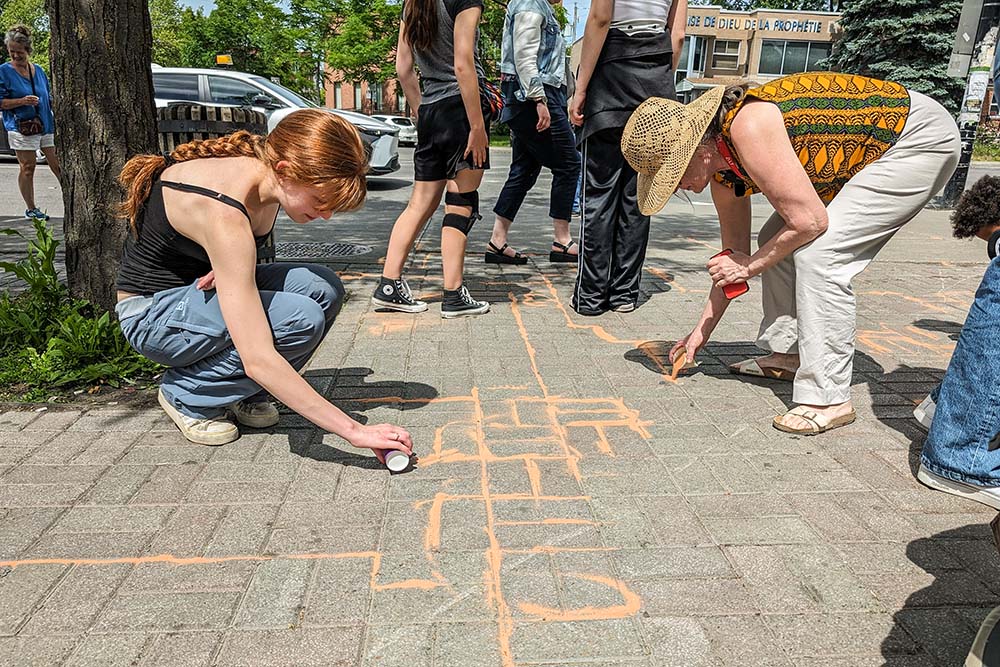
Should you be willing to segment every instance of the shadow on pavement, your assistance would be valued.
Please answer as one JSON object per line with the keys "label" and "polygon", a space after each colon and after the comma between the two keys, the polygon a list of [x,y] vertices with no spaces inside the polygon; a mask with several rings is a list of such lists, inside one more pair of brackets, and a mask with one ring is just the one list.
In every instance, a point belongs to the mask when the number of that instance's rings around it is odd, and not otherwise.
{"label": "shadow on pavement", "polygon": [[367,189],[371,192],[375,192],[396,190],[412,186],[412,181],[397,178],[387,177],[369,177],[367,180]]}
{"label": "shadow on pavement", "polygon": [[[985,521],[939,532],[930,537],[913,540],[906,546],[906,556],[919,570],[913,567],[909,577],[902,573],[904,579],[929,575],[934,578],[929,585],[911,594],[893,617],[894,624],[881,645],[886,664],[942,665],[951,666],[963,665],[979,626],[990,610],[1000,604],[1000,561],[986,520],[990,515],[983,515]],[[907,656],[930,656],[933,661],[896,662]]]}
{"label": "shadow on pavement", "polygon": [[924,330],[929,331],[947,334],[951,340],[957,341],[963,325],[961,323],[934,319],[925,318],[914,321],[914,326]]}

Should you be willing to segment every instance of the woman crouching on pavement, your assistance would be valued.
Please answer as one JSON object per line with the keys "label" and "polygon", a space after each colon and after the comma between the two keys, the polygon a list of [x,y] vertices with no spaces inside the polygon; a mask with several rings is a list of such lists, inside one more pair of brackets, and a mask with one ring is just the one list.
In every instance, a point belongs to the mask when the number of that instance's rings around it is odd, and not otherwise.
{"label": "woman crouching on pavement", "polygon": [[127,192],[122,212],[131,225],[118,280],[117,312],[125,337],[140,354],[167,367],[158,395],[160,405],[190,442],[217,446],[239,438],[237,426],[227,418],[230,411],[240,424],[257,428],[273,426],[280,418],[269,394],[322,429],[339,435],[355,447],[411,453],[412,442],[406,430],[387,424],[361,425],[323,398],[298,374],[332,325],[344,299],[344,286],[332,270],[318,265],[283,263],[256,265],[257,249],[272,229],[280,207],[297,224],[359,208],[365,199],[367,158],[357,131],[343,119],[322,110],[302,110],[289,115],[265,138],[242,131],[223,138],[188,143],[177,148],[170,156],[140,155],[129,160],[119,178]]}
{"label": "woman crouching on pavement", "polygon": [[[851,282],[895,233],[943,187],[958,162],[960,146],[959,132],[950,114],[932,99],[892,82],[835,73],[806,73],[778,79],[760,87],[739,86],[715,87],[687,105],[660,98],[648,99],[631,117],[622,142],[624,154],[639,174],[639,203],[644,214],[656,213],[677,188],[700,193],[709,183],[720,221],[722,245],[734,253],[713,258],[707,266],[714,284],[699,323],[672,349],[671,358],[684,346],[689,359],[705,345],[729,304],[721,288],[762,275],[763,315],[757,343],[772,354],[730,366],[733,373],[794,381],[793,401],[799,405],[774,420],[774,427],[787,432],[813,435],[855,421],[850,392],[855,341],[856,304]],[[748,194],[762,192],[776,210],[758,234],[758,251],[750,254],[751,203]]]}

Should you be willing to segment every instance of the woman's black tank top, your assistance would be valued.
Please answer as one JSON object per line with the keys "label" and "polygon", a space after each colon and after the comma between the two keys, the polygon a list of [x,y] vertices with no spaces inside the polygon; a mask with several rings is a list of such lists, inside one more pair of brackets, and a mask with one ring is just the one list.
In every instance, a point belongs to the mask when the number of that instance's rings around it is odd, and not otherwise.
{"label": "woman's black tank top", "polygon": [[[198,186],[157,179],[138,219],[138,237],[129,234],[126,240],[116,286],[117,290],[139,295],[149,296],[157,292],[191,284],[198,278],[208,273],[212,269],[207,253],[200,245],[176,231],[170,224],[165,213],[162,189],[166,187],[215,199],[238,210],[251,221],[249,214],[242,203],[224,194]],[[258,248],[262,245],[267,235],[255,237]]]}

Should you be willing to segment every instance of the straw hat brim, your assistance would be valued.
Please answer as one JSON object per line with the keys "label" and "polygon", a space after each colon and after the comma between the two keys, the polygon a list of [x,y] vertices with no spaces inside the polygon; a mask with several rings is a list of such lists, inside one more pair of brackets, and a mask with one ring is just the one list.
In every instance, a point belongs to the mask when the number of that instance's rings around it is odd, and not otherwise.
{"label": "straw hat brim", "polygon": [[[707,129],[717,113],[725,90],[725,86],[715,86],[687,105],[663,98],[651,98],[642,103],[631,116],[623,133],[622,148],[626,158],[638,173],[637,186],[637,201],[641,214],[652,215],[661,211],[675,191]],[[652,150],[659,155],[659,166],[652,170],[642,168],[641,160],[636,157],[635,142],[643,142],[645,151]],[[647,126],[642,137],[638,136],[639,126],[645,120]],[[649,141],[655,142],[655,146],[648,146]]]}

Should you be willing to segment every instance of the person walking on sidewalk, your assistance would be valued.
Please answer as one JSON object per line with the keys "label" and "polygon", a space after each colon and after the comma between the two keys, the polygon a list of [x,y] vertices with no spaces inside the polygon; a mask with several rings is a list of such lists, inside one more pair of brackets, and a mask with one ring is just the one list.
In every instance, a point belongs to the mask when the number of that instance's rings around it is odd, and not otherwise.
{"label": "person walking on sidewalk", "polygon": [[[478,27],[484,0],[405,0],[396,55],[397,76],[410,107],[417,111],[418,140],[414,155],[414,187],[406,208],[396,221],[390,236],[383,272],[371,300],[376,308],[412,313],[428,310],[426,302],[415,299],[401,272],[419,232],[435,212],[445,191],[445,212],[441,234],[444,292],[441,314],[445,319],[487,313],[490,303],[473,299],[463,282],[465,252],[469,231],[480,217],[478,189],[488,162],[488,125],[482,109],[479,81],[485,77],[478,56]],[[414,62],[420,70],[420,81],[414,70]]]}
{"label": "person walking on sidewalk", "polygon": [[[799,405],[773,421],[778,430],[809,435],[854,422],[850,392],[855,344],[856,305],[851,282],[904,224],[913,218],[950,177],[957,163],[961,146],[956,122],[938,102],[898,84],[859,76],[824,72],[796,74],[755,88],[747,84],[710,89],[688,105],[654,97],[638,108],[626,127],[622,150],[639,175],[639,207],[648,215],[660,210],[677,188],[700,193],[709,183],[720,221],[722,246],[735,252],[713,258],[707,265],[713,284],[705,310],[693,330],[673,347],[671,358],[684,346],[689,360],[704,346],[729,305],[722,287],[763,276],[763,316],[757,344],[773,354],[732,365],[733,373],[794,380],[793,401]],[[750,255],[751,193],[762,192],[776,210],[758,234],[758,251]]]}
{"label": "person walking on sidewalk", "polygon": [[621,133],[631,113],[650,96],[674,97],[674,71],[681,55],[687,19],[687,0],[593,0],[587,17],[575,94],[570,105],[570,121],[583,128],[578,137],[583,152],[584,190],[578,274],[571,304],[582,315],[599,315],[609,310],[626,313],[636,308],[639,292],[640,276],[649,235],[649,219],[636,205],[636,173],[621,155]]}
{"label": "person walking on sidewalk", "polygon": [[11,58],[10,62],[0,65],[0,108],[10,147],[14,151],[19,164],[18,187],[26,206],[25,217],[31,219],[48,220],[49,216],[40,210],[36,204],[33,180],[37,164],[37,151],[41,151],[57,180],[61,178],[60,166],[54,147],[54,119],[51,102],[49,82],[43,69],[31,62],[32,44],[31,32],[28,27],[20,24],[12,27],[5,33],[4,44]]}
{"label": "person walking on sidewalk", "polygon": [[509,174],[493,209],[496,216],[493,231],[485,257],[486,263],[507,264],[524,264],[528,259],[507,244],[509,229],[527,193],[534,185],[543,165],[552,171],[549,214],[553,221],[554,237],[548,259],[554,262],[577,262],[578,250],[571,238],[569,224],[581,162],[567,115],[565,42],[551,6],[562,0],[514,0],[508,5],[504,23],[501,56],[501,83],[505,104],[501,118],[510,128],[512,136],[512,159]]}
{"label": "person walking on sidewalk", "polygon": [[319,427],[340,436],[356,447],[412,453],[412,442],[406,430],[389,424],[361,425],[318,394],[299,373],[335,321],[345,295],[343,284],[331,269],[319,265],[284,263],[256,265],[257,250],[272,229],[280,207],[297,224],[360,207],[365,198],[367,158],[357,131],[347,121],[321,110],[301,110],[287,116],[265,139],[243,131],[218,139],[192,142],[178,147],[168,159],[158,155],[139,155],[128,161],[119,178],[127,193],[122,212],[130,224],[119,276],[116,312],[126,339],[140,354],[167,367],[158,394],[159,404],[189,441],[207,445],[221,445],[239,438],[238,428],[227,416],[231,411],[239,424],[262,429],[280,421],[271,395]]}
{"label": "person walking on sidewalk", "polygon": [[952,216],[953,235],[959,238],[977,237],[986,242],[990,261],[978,289],[942,382],[914,413],[929,432],[923,447],[917,478],[930,488],[980,502],[1000,511],[1000,346],[997,339],[1000,331],[1000,177],[984,176],[962,195]]}

